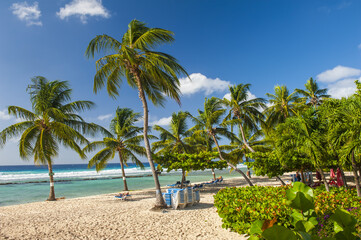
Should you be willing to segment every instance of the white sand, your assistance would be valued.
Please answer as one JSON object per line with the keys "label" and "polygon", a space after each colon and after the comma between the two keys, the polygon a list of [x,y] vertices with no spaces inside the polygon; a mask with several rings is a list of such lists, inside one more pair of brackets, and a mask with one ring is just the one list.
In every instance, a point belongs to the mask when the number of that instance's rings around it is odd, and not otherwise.
{"label": "white sand", "polygon": [[[131,191],[132,198],[126,202],[114,198],[114,194],[106,194],[88,197],[60,200],[53,202],[39,202],[19,205],[0,207],[0,239],[246,239],[237,233],[231,232],[221,227],[222,223],[213,204],[213,195],[221,188],[227,186],[238,186],[245,185],[245,181],[241,178],[225,179],[222,184],[205,188],[201,193],[201,201],[196,205],[180,210],[167,209],[163,211],[155,212],[150,210],[154,203],[154,190]],[[281,185],[275,179],[271,179],[259,177],[255,177],[251,180],[258,185]]]}

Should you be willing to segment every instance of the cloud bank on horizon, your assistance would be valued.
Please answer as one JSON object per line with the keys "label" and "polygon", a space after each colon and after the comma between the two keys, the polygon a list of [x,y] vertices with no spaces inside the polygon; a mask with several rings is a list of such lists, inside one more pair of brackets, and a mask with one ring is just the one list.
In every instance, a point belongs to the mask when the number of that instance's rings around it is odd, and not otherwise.
{"label": "cloud bank on horizon", "polygon": [[327,70],[317,75],[316,79],[320,82],[327,84],[328,94],[334,98],[338,98],[347,97],[355,93],[356,87],[354,81],[360,79],[361,75],[361,70],[358,69],[339,65],[331,69]]}
{"label": "cloud bank on horizon", "polygon": [[20,20],[25,22],[27,26],[31,26],[33,25],[38,26],[42,26],[42,22],[40,21],[41,13],[40,9],[39,8],[38,2],[34,2],[33,5],[29,5],[25,0],[25,2],[13,3],[10,8],[11,9],[13,14]]}

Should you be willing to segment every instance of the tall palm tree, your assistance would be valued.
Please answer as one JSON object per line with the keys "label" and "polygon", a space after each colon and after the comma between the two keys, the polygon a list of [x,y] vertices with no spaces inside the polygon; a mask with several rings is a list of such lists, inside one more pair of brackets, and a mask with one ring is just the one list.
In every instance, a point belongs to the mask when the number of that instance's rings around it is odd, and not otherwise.
{"label": "tall palm tree", "polygon": [[199,115],[196,118],[190,115],[195,124],[195,126],[191,129],[196,135],[201,134],[206,134],[210,136],[213,140],[215,144],[221,160],[225,160],[229,166],[242,175],[250,186],[253,186],[252,182],[248,178],[245,174],[228,160],[224,159],[223,155],[220,148],[218,141],[217,136],[224,136],[233,139],[233,134],[225,127],[220,126],[221,118],[226,111],[227,110],[222,107],[223,101],[217,98],[213,97],[209,99],[205,98],[204,111],[198,110]]}
{"label": "tall palm tree", "polygon": [[249,99],[249,92],[250,84],[237,84],[239,85],[229,87],[231,98],[230,100],[224,98],[223,100],[226,106],[230,108],[229,112],[225,119],[230,120],[229,123],[234,124],[236,123],[239,127],[243,143],[251,152],[254,152],[253,148],[249,145],[246,139],[244,127],[256,132],[258,128],[257,124],[264,119],[264,115],[258,110],[266,108],[265,102],[267,101],[262,98]]}
{"label": "tall palm tree", "polygon": [[52,201],[56,200],[54,188],[54,174],[52,169],[53,159],[58,155],[59,143],[72,149],[78,153],[81,158],[86,157],[78,144],[84,144],[88,143],[87,139],[81,133],[92,132],[98,128],[93,124],[86,123],[77,113],[91,108],[95,105],[89,101],[78,101],[70,102],[72,90],[70,89],[67,81],[48,81],[45,77],[38,76],[31,79],[32,83],[27,89],[30,94],[33,112],[17,106],[8,106],[9,114],[21,119],[24,121],[11,125],[0,132],[0,145],[3,146],[9,138],[19,135],[21,135],[19,146],[20,158],[27,159],[33,156],[35,164],[42,164],[48,166],[50,182],[50,192],[47,200]]}
{"label": "tall palm tree", "polygon": [[[177,153],[191,153],[192,147],[183,140],[189,135],[187,124],[186,122],[188,115],[187,113],[180,111],[177,113],[173,113],[172,116],[171,121],[169,125],[169,130],[154,124],[153,129],[160,132],[160,141],[154,142],[152,145],[152,150],[155,151],[159,150],[158,153],[159,154],[170,152]],[[185,173],[182,168],[182,186],[185,179]]]}
{"label": "tall palm tree", "polygon": [[285,122],[286,118],[290,116],[294,116],[297,112],[298,104],[300,100],[296,91],[290,94],[288,89],[285,85],[280,86],[276,85],[274,89],[275,93],[274,94],[266,93],[266,95],[269,99],[269,103],[271,104],[265,111],[267,118],[267,123],[268,127],[278,125],[276,124]]}
{"label": "tall palm tree", "polygon": [[327,95],[327,88],[323,89],[319,89],[317,82],[311,78],[310,78],[305,85],[306,90],[299,89],[295,89],[295,93],[296,92],[301,95],[304,96],[303,101],[308,105],[310,105],[314,107],[319,105],[324,101],[322,100],[326,99],[330,97],[330,95]]}
{"label": "tall palm tree", "polygon": [[148,130],[148,105],[146,97],[156,105],[163,105],[166,95],[180,103],[180,97],[179,82],[178,75],[183,74],[188,75],[175,58],[165,53],[154,51],[154,48],[164,43],[169,43],[173,41],[173,32],[158,28],[148,28],[145,23],[133,19],[128,26],[127,30],[120,41],[117,40],[107,35],[99,35],[92,39],[89,44],[85,53],[87,57],[92,57],[99,52],[110,53],[96,61],[96,74],[94,78],[94,91],[95,93],[106,84],[108,94],[114,98],[119,94],[118,90],[124,79],[126,79],[129,85],[133,88],[137,89],[139,97],[143,105],[144,117],[144,140],[147,156],[152,172],[155,183],[156,191],[156,207],[165,207],[166,205],[162,197],[160,185],[154,164],[147,134]]}
{"label": "tall palm tree", "polygon": [[124,167],[124,165],[127,166],[127,161],[130,160],[138,166],[144,169],[144,165],[137,157],[134,153],[145,156],[145,147],[139,146],[144,136],[138,135],[143,129],[134,125],[134,123],[140,119],[140,113],[134,113],[130,108],[117,108],[116,115],[112,120],[110,125],[110,129],[113,134],[100,141],[95,141],[87,145],[83,150],[85,152],[91,152],[98,148],[103,148],[93,156],[89,161],[88,167],[92,167],[95,166],[97,171],[99,171],[105,168],[108,161],[114,158],[116,153],[118,154],[120,162],[124,187],[124,191],[128,191],[128,189]]}

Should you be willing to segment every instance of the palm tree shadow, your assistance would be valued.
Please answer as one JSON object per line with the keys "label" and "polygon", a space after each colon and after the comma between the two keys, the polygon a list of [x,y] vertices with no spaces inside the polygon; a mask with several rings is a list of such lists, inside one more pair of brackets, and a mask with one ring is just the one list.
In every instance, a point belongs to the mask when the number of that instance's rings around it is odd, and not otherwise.
{"label": "palm tree shadow", "polygon": [[186,206],[186,207],[182,209],[177,209],[180,210],[189,211],[202,209],[206,209],[210,208],[214,206],[212,203],[204,203],[200,202],[191,206]]}

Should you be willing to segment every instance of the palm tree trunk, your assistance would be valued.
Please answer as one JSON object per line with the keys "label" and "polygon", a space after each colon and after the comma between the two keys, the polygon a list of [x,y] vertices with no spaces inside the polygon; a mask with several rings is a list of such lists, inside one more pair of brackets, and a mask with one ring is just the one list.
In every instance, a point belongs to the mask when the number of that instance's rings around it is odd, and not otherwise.
{"label": "palm tree trunk", "polygon": [[302,183],[306,184],[305,183],[305,181],[303,169],[300,170],[301,175],[301,179]]}
{"label": "palm tree trunk", "polygon": [[[240,124],[239,123],[239,128],[241,132],[243,142],[248,149],[253,153],[256,151],[248,144],[248,143],[245,137],[243,126]],[[282,185],[286,185],[284,181],[278,176],[276,176],[276,179],[280,181]]]}
{"label": "palm tree trunk", "polygon": [[121,167],[122,175],[124,186],[124,191],[128,191],[128,188],[126,178],[124,167],[124,164],[121,152],[119,150],[118,154],[119,152],[120,163]]}
{"label": "palm tree trunk", "polygon": [[211,135],[216,145],[219,155],[219,156],[221,160],[225,160],[229,166],[242,175],[245,179],[249,185],[249,186],[253,186],[252,182],[249,179],[244,173],[244,172],[239,169],[227,160],[224,159],[221,152],[217,139],[216,139],[214,134]]}
{"label": "palm tree trunk", "polygon": [[185,172],[183,168],[182,171],[182,175],[181,184],[181,188],[183,188],[184,184],[185,180],[186,182],[185,177]]}
{"label": "palm tree trunk", "polygon": [[56,200],[55,195],[54,184],[54,180],[53,176],[54,174],[52,170],[52,164],[49,160],[48,165],[48,167],[50,183],[50,189],[49,196],[47,200],[48,201],[54,201]]}
{"label": "palm tree trunk", "polygon": [[323,170],[321,169],[323,168],[318,168],[320,169],[317,169],[321,175],[321,177],[323,181],[327,192],[330,192],[329,186],[324,174]]}
{"label": "palm tree trunk", "polygon": [[152,159],[152,153],[151,153],[149,141],[148,136],[148,107],[144,92],[141,84],[139,76],[135,74],[135,76],[137,81],[139,96],[140,100],[141,99],[143,106],[144,116],[144,130],[143,128],[144,134],[144,140],[147,158],[151,169],[155,184],[156,192],[156,198],[155,207],[160,208],[166,208],[167,206],[163,198],[161,193],[161,189],[159,181],[158,176],[155,169],[154,163]]}
{"label": "palm tree trunk", "polygon": [[359,176],[357,172],[357,166],[354,155],[354,152],[352,152],[351,159],[352,167],[354,175],[355,183],[358,197],[361,197],[361,193],[359,180]]}
{"label": "palm tree trunk", "polygon": [[213,180],[216,180],[216,176],[213,168],[211,168],[213,177]]}
{"label": "palm tree trunk", "polygon": [[282,185],[286,185],[284,181],[278,176],[276,176],[276,179],[280,181]]}
{"label": "palm tree trunk", "polygon": [[240,123],[239,126],[241,133],[243,141],[243,142],[248,149],[252,152],[255,152],[253,148],[249,146],[249,145],[245,137],[244,131],[242,126]]}

